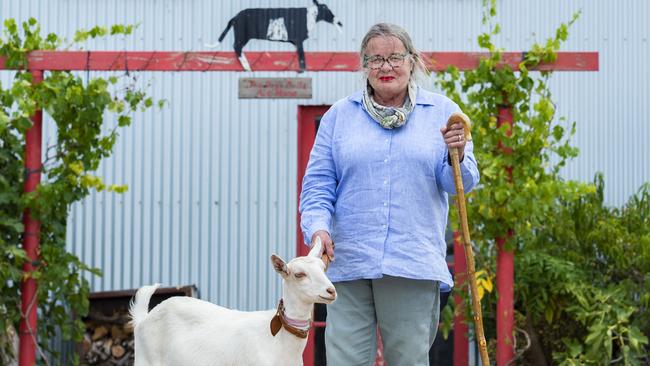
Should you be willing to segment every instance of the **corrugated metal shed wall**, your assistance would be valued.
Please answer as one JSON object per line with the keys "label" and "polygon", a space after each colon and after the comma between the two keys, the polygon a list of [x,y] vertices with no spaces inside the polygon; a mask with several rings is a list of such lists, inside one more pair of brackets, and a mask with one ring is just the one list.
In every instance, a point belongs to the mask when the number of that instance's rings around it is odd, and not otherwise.
{"label": "corrugated metal shed wall", "polygon": [[[268,308],[274,305],[279,293],[279,282],[268,265],[267,258],[274,251],[288,258],[295,256],[297,106],[301,104],[330,104],[361,86],[358,73],[306,73],[301,76],[313,77],[314,97],[310,100],[238,100],[237,79],[247,76],[291,76],[295,73],[138,73],[140,84],[149,83],[152,96],[170,101],[166,108],[138,114],[131,128],[123,130],[113,157],[103,163],[98,173],[109,183],[127,183],[131,189],[125,195],[95,194],[73,208],[70,216],[69,247],[86,262],[103,269],[105,277],[92,279],[93,291],[139,287],[154,282],[172,285],[197,284],[201,297],[224,305],[246,309]],[[629,1],[624,4],[600,1],[507,1],[499,1],[499,18],[503,30],[498,42],[508,50],[525,50],[534,40],[543,41],[560,24],[580,8],[584,13],[572,29],[564,50],[599,51],[601,70],[596,73],[558,73],[551,78],[559,115],[579,123],[575,142],[582,154],[563,170],[567,178],[590,181],[597,170],[605,173],[607,203],[619,205],[644,182],[650,180],[648,105],[648,26],[645,19],[650,7],[646,0]],[[0,2],[0,18],[36,16],[45,30],[71,38],[75,29],[118,23],[140,23],[134,35],[123,40],[119,37],[88,42],[88,50],[204,50],[203,44],[215,41],[232,15],[247,7],[308,6],[312,1],[300,0],[216,2],[205,0],[167,1],[93,0],[25,1],[11,0]],[[401,24],[410,31],[418,48],[425,50],[478,50],[475,39],[481,30],[481,0],[342,1],[331,0],[326,3],[345,25],[341,35],[331,25],[319,22],[304,47],[308,51],[355,51],[368,27],[379,20]],[[245,50],[294,50],[287,44],[252,40]],[[232,50],[232,31],[218,50]],[[46,128],[45,141],[53,141],[51,123]],[[1,79],[6,86],[10,73],[4,72]]]}

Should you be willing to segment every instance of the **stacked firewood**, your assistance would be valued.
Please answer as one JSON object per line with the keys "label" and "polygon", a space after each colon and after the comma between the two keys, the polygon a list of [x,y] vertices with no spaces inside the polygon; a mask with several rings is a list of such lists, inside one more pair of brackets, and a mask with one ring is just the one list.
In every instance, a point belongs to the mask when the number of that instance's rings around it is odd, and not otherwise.
{"label": "stacked firewood", "polygon": [[110,316],[95,312],[91,312],[85,321],[86,325],[86,332],[83,340],[81,344],[81,355],[80,360],[82,365],[99,365],[103,366],[116,365],[133,365],[134,355],[134,349],[133,330],[129,323],[128,313],[125,311],[119,311]]}

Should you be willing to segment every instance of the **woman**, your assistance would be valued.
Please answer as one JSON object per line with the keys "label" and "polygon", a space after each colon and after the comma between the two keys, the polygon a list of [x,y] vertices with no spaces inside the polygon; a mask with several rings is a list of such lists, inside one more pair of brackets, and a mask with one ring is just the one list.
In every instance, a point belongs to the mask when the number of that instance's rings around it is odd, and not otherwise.
{"label": "woman", "polygon": [[376,327],[380,327],[384,348],[384,356],[388,365],[428,365],[428,352],[435,337],[439,315],[439,284],[451,287],[453,283],[445,261],[446,245],[444,238],[448,212],[448,194],[455,194],[453,174],[448,155],[448,149],[459,148],[464,187],[468,192],[478,183],[479,175],[471,144],[464,139],[463,125],[445,127],[449,115],[460,108],[448,98],[419,88],[414,75],[427,71],[406,30],[396,25],[382,23],[372,26],[362,41],[360,54],[367,88],[339,101],[323,116],[303,182],[300,206],[304,238],[310,245],[320,236],[326,252],[333,260],[327,272],[338,291],[338,301],[328,306],[326,344],[328,364],[336,366],[373,365],[376,352]]}

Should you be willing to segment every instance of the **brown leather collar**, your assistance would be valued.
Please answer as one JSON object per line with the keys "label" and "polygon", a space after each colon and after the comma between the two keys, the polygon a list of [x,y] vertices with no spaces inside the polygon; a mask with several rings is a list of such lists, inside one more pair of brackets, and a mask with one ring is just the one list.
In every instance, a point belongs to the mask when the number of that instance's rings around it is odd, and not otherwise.
{"label": "brown leather collar", "polygon": [[[307,329],[303,329],[295,327],[289,324],[285,316],[285,310],[282,298],[280,299],[276,313],[271,320],[270,325],[271,334],[274,336],[278,333],[281,328],[283,327],[289,332],[297,337],[302,338],[307,338],[309,329],[309,326]],[[309,319],[308,323],[310,326],[311,322]]]}

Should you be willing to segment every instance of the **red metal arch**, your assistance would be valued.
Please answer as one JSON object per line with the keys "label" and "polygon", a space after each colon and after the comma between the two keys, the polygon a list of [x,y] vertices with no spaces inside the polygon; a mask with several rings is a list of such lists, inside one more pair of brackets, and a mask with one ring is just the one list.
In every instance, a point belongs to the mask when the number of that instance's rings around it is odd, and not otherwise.
{"label": "red metal arch", "polygon": [[[30,70],[49,70],[136,71],[244,71],[241,66],[234,52],[116,51],[34,51],[28,56]],[[354,52],[306,52],[305,56],[307,66],[306,71],[328,71],[335,72],[359,70],[359,55]],[[469,70],[477,67],[480,59],[488,57],[488,53],[476,52],[423,52],[430,71],[441,71],[452,65],[462,70]],[[555,63],[543,63],[533,69],[541,71],[598,71],[598,52],[558,52]],[[253,71],[298,71],[298,60],[295,52],[245,52]],[[504,52],[502,56],[503,64],[515,69],[523,60],[524,52]],[[0,69],[4,69],[4,60],[0,57]]]}
{"label": "red metal arch", "polygon": [[[28,69],[34,73],[34,82],[41,82],[44,71],[67,70],[86,71],[191,71],[195,72],[244,71],[234,52],[116,51],[33,51],[28,56]],[[497,261],[497,289],[500,295],[497,307],[498,325],[497,338],[497,366],[506,365],[514,356],[511,338],[514,330],[513,317],[513,283],[514,253],[504,250],[500,244]],[[20,324],[20,349],[19,366],[31,366],[35,364],[36,350],[33,333],[37,329],[36,282],[31,277],[22,283],[21,292],[22,310],[25,315]],[[306,71],[352,72],[359,70],[359,58],[356,52],[309,52],[305,54]],[[597,71],[599,67],[598,52],[558,52],[556,62],[544,63],[533,69],[540,71]],[[431,71],[441,71],[452,65],[463,71],[476,68],[481,58],[489,57],[489,53],[471,52],[424,52]],[[297,71],[299,67],[295,52],[245,52],[253,71]],[[39,109],[32,118],[33,126],[27,133],[25,152],[26,156],[25,167],[27,172],[37,172],[42,163],[41,156],[42,113]],[[31,260],[22,268],[26,272],[33,270],[31,263],[37,259],[40,230],[39,223],[31,218],[27,210],[24,214],[25,232],[23,246]],[[503,52],[503,64],[515,69],[523,59],[524,52]],[[31,173],[24,183],[25,193],[35,190],[40,181],[40,174]],[[456,350],[455,364],[459,366],[463,354],[467,355],[467,342]],[[512,123],[511,114],[500,111],[501,123]],[[0,57],[0,70],[6,69],[4,59]],[[456,263],[456,273],[462,270]]]}

